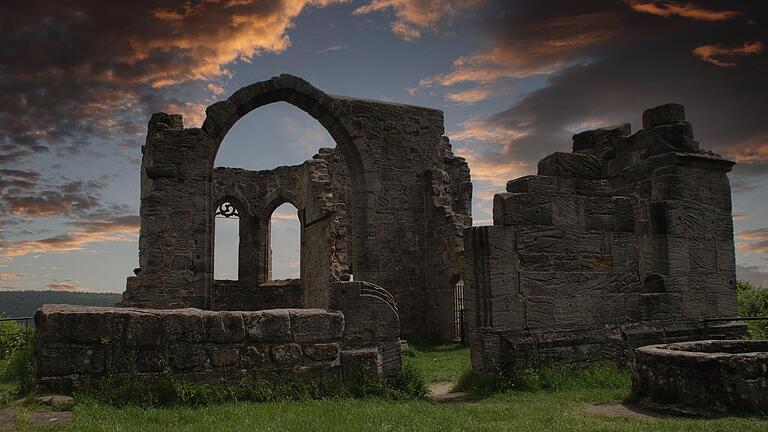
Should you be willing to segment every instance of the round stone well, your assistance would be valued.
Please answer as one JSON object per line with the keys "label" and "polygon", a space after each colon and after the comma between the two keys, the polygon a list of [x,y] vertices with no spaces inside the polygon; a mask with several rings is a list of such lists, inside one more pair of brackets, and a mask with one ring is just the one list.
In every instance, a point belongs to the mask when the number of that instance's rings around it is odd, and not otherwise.
{"label": "round stone well", "polygon": [[632,374],[632,399],[649,408],[677,415],[713,416],[731,414],[749,414],[768,415],[768,340],[707,340],[646,346],[636,349],[635,361]]}

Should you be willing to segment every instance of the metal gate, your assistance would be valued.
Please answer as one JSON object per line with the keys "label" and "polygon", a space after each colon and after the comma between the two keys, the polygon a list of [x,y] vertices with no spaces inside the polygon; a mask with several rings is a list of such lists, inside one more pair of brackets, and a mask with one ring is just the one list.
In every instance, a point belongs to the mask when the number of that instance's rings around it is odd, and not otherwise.
{"label": "metal gate", "polygon": [[454,340],[464,344],[466,341],[464,327],[465,329],[464,311],[465,313],[464,304],[464,284],[463,280],[459,280],[454,287],[454,319],[453,326]]}

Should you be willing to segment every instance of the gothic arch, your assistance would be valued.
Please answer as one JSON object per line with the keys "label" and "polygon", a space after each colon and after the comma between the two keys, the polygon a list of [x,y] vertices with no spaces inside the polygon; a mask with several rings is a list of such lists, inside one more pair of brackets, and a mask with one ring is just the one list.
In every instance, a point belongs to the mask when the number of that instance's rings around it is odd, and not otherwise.
{"label": "gothic arch", "polygon": [[[209,172],[212,172],[215,159],[222,142],[229,131],[240,119],[255,109],[275,102],[286,102],[302,110],[317,120],[328,132],[334,140],[343,157],[349,174],[352,192],[352,205],[351,214],[353,239],[350,254],[350,270],[357,268],[358,257],[365,256],[369,211],[371,201],[366,184],[366,167],[359,148],[360,136],[353,125],[343,119],[344,115],[333,98],[302,79],[288,74],[284,74],[266,81],[255,83],[238,90],[227,99],[213,104],[206,109],[206,118],[201,127],[202,132],[209,138],[207,151]],[[292,202],[301,213],[301,203]]]}

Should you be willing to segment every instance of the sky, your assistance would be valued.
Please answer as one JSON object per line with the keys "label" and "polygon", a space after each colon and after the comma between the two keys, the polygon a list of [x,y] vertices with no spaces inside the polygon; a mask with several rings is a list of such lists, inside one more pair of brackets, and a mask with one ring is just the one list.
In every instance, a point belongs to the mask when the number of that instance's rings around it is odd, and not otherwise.
{"label": "sky", "polygon": [[[492,194],[503,191],[507,180],[536,172],[536,162],[553,151],[570,151],[571,135],[580,131],[629,121],[637,131],[643,109],[669,102],[683,103],[701,146],[738,162],[731,177],[738,276],[768,286],[768,34],[768,3],[764,1],[536,0],[232,0],[99,2],[93,1],[40,0],[4,5],[0,16],[0,290],[18,289],[121,292],[137,263],[140,148],[145,139],[147,121],[152,112],[182,113],[186,127],[201,125],[205,107],[244,86],[284,73],[300,76],[327,93],[434,107],[445,112],[445,128],[456,153],[469,161],[474,187],[474,225],[491,224]],[[279,102],[249,113],[228,133],[215,164],[256,170],[301,163],[322,147],[336,146],[326,131],[305,112]],[[299,243],[295,209],[280,208],[272,218],[275,277],[297,276]],[[231,278],[236,266],[236,231],[232,223],[217,221],[215,277]]]}

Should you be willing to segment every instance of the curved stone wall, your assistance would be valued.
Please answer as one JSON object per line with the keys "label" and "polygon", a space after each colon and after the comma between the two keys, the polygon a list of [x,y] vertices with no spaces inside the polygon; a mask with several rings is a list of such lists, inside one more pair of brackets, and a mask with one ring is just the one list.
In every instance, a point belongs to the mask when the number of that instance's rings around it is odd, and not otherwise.
{"label": "curved stone wall", "polygon": [[655,409],[677,414],[702,415],[707,416],[733,413],[768,414],[768,341],[724,340],[708,340],[641,347],[636,350],[632,381],[632,396],[643,404]]}

